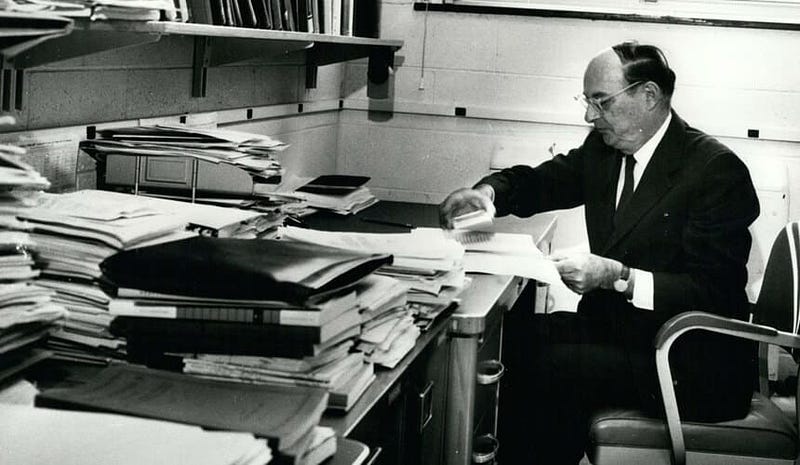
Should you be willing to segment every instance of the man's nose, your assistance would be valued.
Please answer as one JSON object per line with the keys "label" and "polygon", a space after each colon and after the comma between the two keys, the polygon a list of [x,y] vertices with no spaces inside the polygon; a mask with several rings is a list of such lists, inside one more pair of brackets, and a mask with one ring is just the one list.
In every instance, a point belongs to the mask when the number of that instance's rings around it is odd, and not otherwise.
{"label": "man's nose", "polygon": [[600,111],[596,110],[593,105],[587,105],[584,116],[584,120],[588,123],[591,123],[602,116]]}

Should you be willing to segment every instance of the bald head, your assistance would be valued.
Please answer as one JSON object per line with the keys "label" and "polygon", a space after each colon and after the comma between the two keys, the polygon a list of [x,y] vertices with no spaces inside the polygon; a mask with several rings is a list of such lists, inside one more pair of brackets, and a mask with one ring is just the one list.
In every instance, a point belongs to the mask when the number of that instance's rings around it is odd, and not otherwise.
{"label": "bald head", "polygon": [[638,69],[633,61],[626,62],[627,57],[614,48],[609,48],[602,51],[591,60],[586,69],[583,80],[585,97],[592,102],[586,109],[585,120],[593,124],[607,144],[627,154],[632,154],[653,136],[666,118],[670,110],[669,96],[665,94],[659,84],[643,77],[631,79],[632,72]]}

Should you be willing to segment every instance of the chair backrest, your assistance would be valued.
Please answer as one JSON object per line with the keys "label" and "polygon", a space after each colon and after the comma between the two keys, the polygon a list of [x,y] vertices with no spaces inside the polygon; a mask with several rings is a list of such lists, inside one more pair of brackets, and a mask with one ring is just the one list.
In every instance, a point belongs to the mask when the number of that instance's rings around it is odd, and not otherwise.
{"label": "chair backrest", "polygon": [[797,333],[800,325],[800,272],[799,268],[800,242],[799,222],[792,222],[779,232],[772,246],[765,270],[763,282],[758,299],[753,307],[753,322],[773,327],[782,331]]}

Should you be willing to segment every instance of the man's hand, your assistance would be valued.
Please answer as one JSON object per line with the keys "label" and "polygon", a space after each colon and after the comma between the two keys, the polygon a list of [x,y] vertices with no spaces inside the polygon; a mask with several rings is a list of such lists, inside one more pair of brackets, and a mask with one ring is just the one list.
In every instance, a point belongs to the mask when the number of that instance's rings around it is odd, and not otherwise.
{"label": "man's hand", "polygon": [[561,276],[562,280],[568,288],[579,294],[583,294],[598,288],[607,289],[612,289],[614,281],[619,278],[622,270],[622,262],[588,253],[582,253],[567,256],[555,254],[550,257],[554,262]]}
{"label": "man's hand", "polygon": [[482,185],[475,189],[467,188],[459,189],[451,193],[439,206],[439,219],[441,228],[452,229],[454,218],[463,214],[478,210],[485,210],[493,217],[496,211],[493,203],[492,196],[493,192],[490,186]]}

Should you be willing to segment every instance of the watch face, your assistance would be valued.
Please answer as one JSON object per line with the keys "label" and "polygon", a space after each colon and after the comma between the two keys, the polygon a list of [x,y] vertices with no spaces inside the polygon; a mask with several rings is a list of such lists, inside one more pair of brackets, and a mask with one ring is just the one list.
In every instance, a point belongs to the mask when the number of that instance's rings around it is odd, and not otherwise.
{"label": "watch face", "polygon": [[614,289],[618,292],[624,292],[627,290],[628,286],[628,281],[626,280],[621,279],[614,281],[613,285]]}

